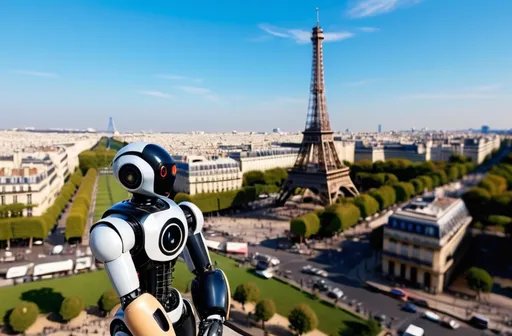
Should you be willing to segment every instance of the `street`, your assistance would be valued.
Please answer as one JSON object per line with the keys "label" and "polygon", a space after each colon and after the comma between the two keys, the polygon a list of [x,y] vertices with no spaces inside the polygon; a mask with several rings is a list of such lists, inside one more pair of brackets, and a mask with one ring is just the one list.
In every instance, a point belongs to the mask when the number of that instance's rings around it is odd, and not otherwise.
{"label": "street", "polygon": [[420,317],[423,310],[419,309],[418,313],[414,314],[401,310],[401,302],[382,294],[369,291],[363,288],[361,283],[357,278],[356,274],[352,275],[354,267],[364,259],[368,252],[368,245],[363,241],[345,241],[350,245],[350,252],[332,252],[331,260],[341,260],[335,267],[328,264],[328,256],[315,257],[311,260],[304,256],[280,250],[276,250],[260,246],[249,246],[249,253],[257,252],[274,256],[282,262],[278,268],[282,271],[291,270],[291,277],[298,282],[303,278],[305,283],[317,276],[304,274],[301,270],[303,266],[308,265],[327,271],[330,275],[325,281],[330,286],[337,287],[341,289],[346,297],[345,302],[354,304],[361,303],[361,308],[373,315],[386,315],[389,322],[391,318],[391,328],[403,331],[410,323],[423,327],[428,335],[481,335],[481,331],[469,327],[460,321],[462,327],[457,330],[450,330]]}

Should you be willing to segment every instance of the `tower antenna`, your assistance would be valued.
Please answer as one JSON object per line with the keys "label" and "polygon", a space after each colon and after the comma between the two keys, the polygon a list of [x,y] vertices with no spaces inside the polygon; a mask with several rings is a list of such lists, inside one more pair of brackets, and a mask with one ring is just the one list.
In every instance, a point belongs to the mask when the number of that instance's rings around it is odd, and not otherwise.
{"label": "tower antenna", "polygon": [[317,27],[319,27],[319,19],[320,21],[319,13],[319,9],[317,6],[316,11],[317,23]]}

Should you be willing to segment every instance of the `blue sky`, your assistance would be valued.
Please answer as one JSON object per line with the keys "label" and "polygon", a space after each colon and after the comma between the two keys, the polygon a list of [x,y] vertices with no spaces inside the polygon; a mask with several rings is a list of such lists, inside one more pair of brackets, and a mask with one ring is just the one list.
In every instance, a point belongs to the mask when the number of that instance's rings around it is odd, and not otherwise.
{"label": "blue sky", "polygon": [[327,99],[332,125],[335,130],[375,131],[380,123],[385,130],[427,127],[431,129],[475,128],[486,123],[494,128],[512,128],[512,1],[508,0],[307,0],[244,1],[240,0],[197,1],[115,0],[5,0],[0,2],[0,128],[33,126],[38,127],[105,128],[111,115],[121,131],[151,130],[156,131],[270,131],[274,126],[289,131],[301,130],[305,124],[311,69],[310,31],[315,22],[315,7],[319,6],[321,24],[328,37],[324,45],[324,57]]}

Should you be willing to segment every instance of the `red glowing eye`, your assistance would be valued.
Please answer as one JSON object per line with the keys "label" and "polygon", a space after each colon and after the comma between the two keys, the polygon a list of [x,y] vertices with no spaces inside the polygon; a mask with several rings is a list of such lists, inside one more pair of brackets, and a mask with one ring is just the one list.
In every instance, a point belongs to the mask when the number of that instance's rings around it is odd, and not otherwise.
{"label": "red glowing eye", "polygon": [[171,172],[174,177],[177,173],[177,169],[175,165],[173,165],[171,169]]}
{"label": "red glowing eye", "polygon": [[167,176],[168,172],[166,167],[164,166],[163,165],[160,169],[160,175],[163,179],[164,178]]}

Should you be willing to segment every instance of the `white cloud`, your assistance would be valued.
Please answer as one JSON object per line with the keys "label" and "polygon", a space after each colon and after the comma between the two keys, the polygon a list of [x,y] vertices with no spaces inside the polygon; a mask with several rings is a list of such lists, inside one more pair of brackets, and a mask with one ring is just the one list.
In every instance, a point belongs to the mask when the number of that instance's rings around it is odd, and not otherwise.
{"label": "white cloud", "polygon": [[351,5],[347,11],[347,15],[352,18],[361,18],[374,16],[389,13],[399,8],[406,6],[414,5],[419,3],[424,0],[354,0]]}
{"label": "white cloud", "polygon": [[359,31],[364,32],[376,32],[380,30],[379,28],[371,27],[362,27],[358,28]]}
{"label": "white cloud", "polygon": [[377,79],[366,79],[357,81],[354,82],[346,83],[345,86],[354,87],[360,86],[372,83],[377,81]]}
{"label": "white cloud", "polygon": [[[311,31],[307,30],[297,29],[289,29],[281,28],[267,24],[259,24],[258,27],[262,30],[268,34],[276,37],[283,38],[291,39],[300,44],[310,43],[311,39]],[[323,41],[329,42],[340,41],[354,36],[354,34],[350,32],[346,31],[340,31],[338,32],[328,32],[324,33],[325,40]]]}
{"label": "white cloud", "polygon": [[163,92],[157,91],[139,91],[139,93],[144,95],[161,98],[172,98],[172,95]]}
{"label": "white cloud", "polygon": [[157,78],[172,80],[176,80],[189,81],[197,82],[199,83],[203,81],[203,79],[199,78],[193,78],[185,76],[178,75],[172,74],[159,74],[154,76]]}
{"label": "white cloud", "polygon": [[34,71],[22,70],[15,70],[14,72],[19,74],[31,76],[41,77],[56,78],[61,77],[57,74],[53,73]]}
{"label": "white cloud", "polygon": [[185,92],[192,94],[202,95],[206,95],[211,93],[211,90],[206,88],[199,87],[185,86],[178,86],[177,88]]}

